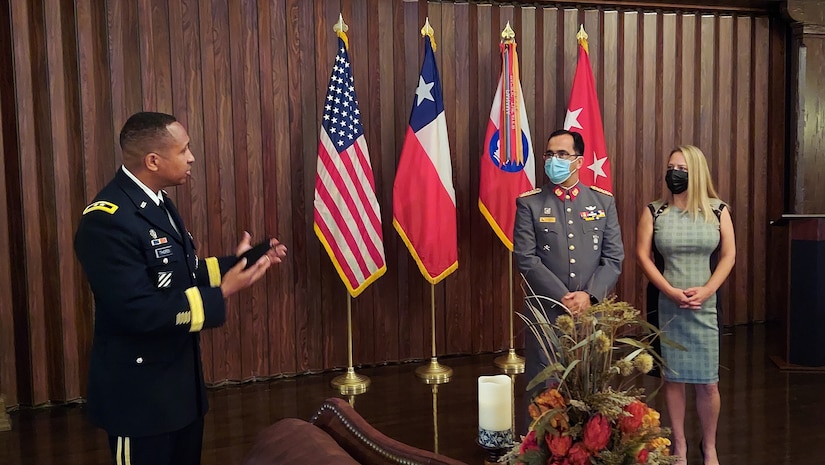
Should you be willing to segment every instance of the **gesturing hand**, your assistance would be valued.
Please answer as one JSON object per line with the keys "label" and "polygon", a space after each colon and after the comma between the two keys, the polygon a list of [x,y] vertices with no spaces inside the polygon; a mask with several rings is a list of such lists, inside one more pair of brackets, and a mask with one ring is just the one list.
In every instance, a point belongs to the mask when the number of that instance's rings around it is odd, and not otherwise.
{"label": "gesturing hand", "polygon": [[263,276],[267,269],[271,266],[272,262],[268,255],[264,255],[254,264],[247,269],[244,269],[248,259],[243,258],[225,274],[222,278],[220,287],[224,298],[250,286]]}
{"label": "gesturing hand", "polygon": [[[270,249],[266,252],[266,256],[268,256],[272,264],[280,263],[285,256],[286,256],[287,250],[286,246],[282,244],[275,238],[270,238]],[[251,233],[244,231],[243,236],[236,248],[235,256],[240,257],[248,250],[252,249],[251,240]]]}
{"label": "gesturing hand", "polygon": [[242,238],[236,248],[235,255],[236,257],[240,257],[244,253],[252,248],[251,241],[251,236],[250,232],[244,231]]}
{"label": "gesturing hand", "polygon": [[270,241],[271,249],[268,250],[266,254],[270,259],[273,264],[277,263],[281,263],[283,258],[286,257],[287,251],[286,245],[281,244],[277,239],[273,238]]}
{"label": "gesturing hand", "polygon": [[[221,290],[224,297],[227,297],[237,292],[250,286],[262,277],[271,265],[282,262],[282,259],[286,256],[287,250],[286,246],[282,244],[275,238],[270,238],[270,244],[271,248],[259,259],[253,265],[246,269],[247,258],[243,258],[222,277],[221,284]],[[251,234],[245,230],[242,238],[236,248],[236,256],[240,256],[252,248],[251,243]]]}

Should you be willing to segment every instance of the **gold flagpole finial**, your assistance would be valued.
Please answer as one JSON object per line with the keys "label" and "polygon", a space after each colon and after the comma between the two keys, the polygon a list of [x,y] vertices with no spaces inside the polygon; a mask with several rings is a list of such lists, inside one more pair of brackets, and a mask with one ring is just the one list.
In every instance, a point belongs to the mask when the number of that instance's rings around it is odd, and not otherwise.
{"label": "gold flagpole finial", "polygon": [[426,36],[430,38],[431,46],[435,52],[437,47],[434,37],[434,30],[431,26],[427,16],[425,23],[420,32],[421,32],[422,38]]}
{"label": "gold flagpole finial", "polygon": [[588,35],[585,31],[583,25],[580,25],[580,28],[576,36],[577,40],[587,40],[589,36]]}
{"label": "gold flagpole finial", "polygon": [[338,37],[342,39],[347,50],[348,48],[348,38],[346,34],[348,30],[348,24],[344,23],[343,18],[341,13],[339,13],[339,18],[338,22],[334,25],[333,29],[336,33]]}
{"label": "gold flagpole finial", "polygon": [[580,28],[576,36],[578,42],[584,49],[589,55],[589,48],[587,40],[588,40],[588,35],[585,31],[583,25],[580,25]]}
{"label": "gold flagpole finial", "polygon": [[348,30],[348,26],[345,22],[344,24],[343,18],[341,13],[339,13],[339,19],[337,23],[335,24],[333,28],[334,32],[339,33],[346,33]]}
{"label": "gold flagpole finial", "polygon": [[515,33],[511,27],[509,21],[508,21],[504,29],[501,33],[501,38],[503,43],[509,43],[514,41],[515,37]]}

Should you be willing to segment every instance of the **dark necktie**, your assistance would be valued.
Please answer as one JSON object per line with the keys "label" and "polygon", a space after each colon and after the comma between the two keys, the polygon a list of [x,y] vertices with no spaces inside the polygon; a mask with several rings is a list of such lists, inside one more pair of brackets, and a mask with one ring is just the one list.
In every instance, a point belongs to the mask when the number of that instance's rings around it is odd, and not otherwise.
{"label": "dark necktie", "polygon": [[172,214],[167,206],[165,201],[161,198],[159,205],[159,207],[163,210],[174,229],[177,233],[180,238],[180,230]]}

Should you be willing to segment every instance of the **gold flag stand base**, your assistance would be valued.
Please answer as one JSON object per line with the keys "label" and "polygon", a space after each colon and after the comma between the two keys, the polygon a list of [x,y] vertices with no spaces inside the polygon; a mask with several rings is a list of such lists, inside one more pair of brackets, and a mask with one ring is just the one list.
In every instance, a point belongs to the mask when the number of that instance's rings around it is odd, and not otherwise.
{"label": "gold flag stand base", "polygon": [[357,395],[365,393],[372,382],[369,377],[357,374],[355,372],[353,367],[349,367],[346,374],[335,377],[331,382],[331,386],[339,390],[340,394],[346,396]]}
{"label": "gold flag stand base", "polygon": [[511,348],[506,356],[497,357],[494,361],[495,365],[501,369],[504,373],[509,375],[514,374],[522,374],[525,370],[525,358],[516,354],[515,349]]}
{"label": "gold flag stand base", "polygon": [[450,382],[453,372],[452,368],[439,364],[437,358],[433,357],[428,365],[420,367],[416,369],[416,376],[420,378],[425,384],[442,384]]}

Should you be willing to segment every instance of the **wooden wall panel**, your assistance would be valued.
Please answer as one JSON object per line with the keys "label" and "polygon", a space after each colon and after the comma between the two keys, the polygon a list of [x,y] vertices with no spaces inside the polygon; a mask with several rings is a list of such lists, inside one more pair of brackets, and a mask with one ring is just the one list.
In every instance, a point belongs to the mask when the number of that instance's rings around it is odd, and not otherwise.
{"label": "wooden wall panel", "polygon": [[[382,156],[374,158],[374,168],[379,162],[382,170],[374,172],[377,185],[392,186],[396,164],[396,158],[389,155],[397,152],[397,138],[402,137],[397,134],[395,119],[396,109],[396,89],[393,85],[397,75],[395,60],[394,34],[391,28],[379,27],[379,24],[392,24],[395,14],[395,2],[386,2],[379,0],[370,0],[370,41],[378,46],[378,53],[370,54],[371,81],[379,86],[379,91],[371,91],[370,111],[383,122],[390,122],[372,129],[371,147]],[[398,360],[402,358],[400,339],[402,335],[400,294],[387,287],[378,288],[378,295],[374,338],[376,349],[374,356],[376,360]],[[389,232],[385,234],[385,254],[392,254],[400,244],[398,236]],[[398,269],[390,267],[382,279],[397,280]],[[382,222],[388,221],[392,213],[385,206],[382,210]],[[399,344],[383,344],[382,341],[399,341]]]}
{"label": "wooden wall panel", "polygon": [[[747,321],[764,321],[777,318],[785,312],[785,307],[774,306],[775,315],[768,315],[768,309],[772,307],[768,301],[767,289],[772,283],[767,277],[767,270],[771,265],[770,256],[772,248],[783,251],[788,249],[769,240],[768,228],[761,227],[773,218],[768,198],[781,200],[781,196],[767,184],[776,177],[768,175],[768,159],[782,160],[776,154],[783,151],[771,149],[772,139],[780,139],[780,147],[784,147],[784,132],[770,130],[774,125],[770,118],[781,118],[782,113],[777,110],[776,103],[782,101],[783,96],[777,96],[776,100],[770,98],[770,89],[776,85],[767,73],[760,71],[773,68],[768,65],[771,61],[770,51],[772,45],[769,39],[770,23],[767,18],[760,17],[749,21],[752,40],[750,47],[750,61],[749,72],[751,79],[747,81],[740,81],[743,87],[748,85],[748,93],[753,99],[753,109],[749,115],[750,133],[749,150],[740,156],[750,159],[751,179],[766,179],[765,189],[761,189],[757,186],[751,186],[751,206],[765,206],[765,208],[741,209],[746,214],[751,211],[749,227],[751,234],[749,251],[764,244],[766,251],[766,258],[764,262],[754,261],[748,289],[753,292],[751,301],[753,310]],[[758,75],[761,82],[758,84],[753,78]],[[773,194],[768,196],[769,190]]]}
{"label": "wooden wall panel", "polygon": [[[453,177],[457,205],[475,205],[477,197],[473,196],[471,171],[474,149],[479,144],[469,137],[472,117],[467,104],[475,97],[475,88],[469,85],[469,80],[477,68],[471,59],[473,43],[468,34],[444,34],[437,53],[442,56],[444,65],[440,69],[445,110],[450,140],[451,153],[458,155],[453,157]],[[445,353],[470,353],[473,349],[473,335],[467,329],[476,308],[473,304],[473,260],[474,245],[472,241],[471,220],[474,216],[472,208],[457,208],[459,268],[444,284],[447,290],[448,310]],[[442,5],[444,29],[470,31],[470,6],[466,4],[446,4]]]}
{"label": "wooden wall panel", "polygon": [[[783,170],[775,155],[784,148],[784,50],[787,29],[779,17],[732,4],[730,8],[652,9],[628,5],[579,7],[571,2],[510,4],[364,0],[158,0],[87,2],[47,0],[0,2],[0,21],[15,26],[9,36],[0,35],[0,62],[13,71],[0,76],[1,148],[0,215],[6,225],[0,237],[0,311],[0,363],[0,388],[12,405],[71,400],[83,396],[93,317],[92,296],[72,252],[72,236],[83,207],[121,166],[117,135],[126,117],[141,109],[173,112],[188,129],[196,159],[190,183],[169,190],[197,241],[201,256],[231,252],[245,229],[256,239],[272,234],[288,245],[290,255],[257,286],[229,299],[226,325],[202,334],[204,366],[210,383],[234,382],[346,367],[346,291],[313,230],[313,203],[320,116],[337,44],[332,28],[340,12],[349,25],[350,57],[381,209],[388,273],[352,302],[355,364],[427,359],[431,354],[430,288],[392,226],[392,189],[423,56],[420,28],[427,16],[435,29],[458,210],[459,269],[435,288],[437,353],[452,354],[501,350],[509,347],[509,254],[480,214],[477,206],[480,160],[492,99],[500,75],[499,32],[509,20],[517,35],[521,77],[534,147],[541,153],[549,133],[563,124],[576,64],[576,32],[582,23],[590,36],[591,59],[603,117],[627,259],[616,291],[621,298],[641,307],[646,280],[635,262],[635,225],[646,204],[661,193],[666,158],[674,145],[697,144],[707,154],[720,195],[732,205],[738,242],[738,262],[723,294],[725,324],[762,321],[782,314],[765,302],[769,255],[768,238],[783,236],[766,225],[783,206],[767,196],[769,173]],[[539,185],[547,182],[540,162],[535,168]],[[515,308],[519,308],[521,288],[516,278]]]}
{"label": "wooden wall panel", "polygon": [[[788,292],[789,282],[789,258],[786,251],[790,249],[789,226],[770,226],[767,231],[767,243],[772,245],[767,249],[766,280],[768,288],[766,292],[767,310],[767,319],[785,319],[789,300]],[[790,39],[790,33],[785,25],[770,21],[765,35],[769,37],[769,46],[765,48],[763,56],[767,55],[769,62],[787,62],[790,58],[787,43]],[[780,70],[770,65],[767,77],[769,83],[767,102],[786,101],[788,90],[791,80],[792,70]],[[767,214],[768,220],[776,220],[785,212],[791,211],[791,193],[786,179],[782,194],[766,196]],[[790,152],[788,157],[766,156],[762,166],[765,171],[762,176],[773,181],[780,172],[784,174],[789,171]],[[771,131],[767,136],[767,154],[786,153],[792,136],[785,132]],[[767,127],[785,126],[786,113],[767,111],[764,116],[768,123]],[[756,41],[757,46],[763,43],[763,39]],[[762,27],[757,27],[757,37],[760,37],[759,31]],[[755,152],[759,155],[759,148],[755,148]],[[786,106],[791,106],[791,102],[786,102]]]}
{"label": "wooden wall panel", "polygon": [[[14,65],[16,97],[21,104],[17,109],[19,165],[19,177],[24,180],[40,179],[37,163],[41,156],[37,132],[46,121],[38,118],[34,103],[39,103],[42,109],[44,89],[37,86],[43,82],[32,77],[43,71],[46,63],[42,41],[38,36],[44,30],[35,26],[43,21],[36,14],[43,11],[35,5],[12,1],[12,20],[17,27],[14,31]],[[44,295],[46,291],[42,272],[43,266],[40,240],[47,235],[42,233],[40,219],[40,192],[38,184],[33,182],[20,183],[21,204],[17,206],[21,211],[22,234],[33,239],[22,241],[22,255],[27,266],[23,273],[25,281],[23,287],[24,307],[27,311],[27,324],[23,329],[25,333],[18,331],[15,336],[24,338],[25,343],[23,354],[18,347],[16,355],[19,362],[36,354],[46,354],[46,321]],[[50,399],[49,386],[49,359],[41,356],[39,363],[22,365],[29,369],[28,390],[20,388],[23,399]],[[14,404],[12,398],[9,403]]]}
{"label": "wooden wall panel", "polygon": [[[16,172],[10,172],[9,167],[13,167],[17,149],[15,110],[14,79],[11,72],[0,73],[0,166],[4,167],[3,174],[0,178],[0,231],[0,321],[4,322],[0,327],[0,394],[5,395],[8,403],[15,404],[18,398],[18,377],[15,345],[17,341],[15,335],[17,324],[13,291],[15,281],[13,277],[18,274],[13,268],[14,258],[13,251],[15,232],[16,215],[13,211],[16,195],[7,193],[11,187],[16,187],[17,183],[13,179],[10,183],[7,178],[17,178]],[[0,26],[0,69],[11,70],[13,66],[13,56],[11,28]],[[10,24],[10,10],[8,1],[4,0],[0,2],[0,25]]]}
{"label": "wooden wall panel", "polygon": [[[73,256],[73,235],[79,220],[75,212],[84,208],[87,199],[77,187],[84,184],[81,139],[75,136],[80,130],[79,83],[77,79],[78,65],[75,24],[69,11],[74,8],[71,2],[55,0],[46,2],[45,15],[46,39],[49,73],[50,138],[53,142],[51,166],[44,166],[44,179],[49,179],[51,193],[46,190],[48,202],[44,210],[49,213],[47,230],[54,231],[43,248],[51,258],[43,268],[54,284],[45,308],[57,309],[49,326],[49,339],[52,343],[54,381],[51,393],[52,398],[64,395],[69,399],[80,398],[87,367],[81,365],[81,350],[85,351],[88,345],[79,341],[88,339],[90,318],[77,305],[83,292],[80,266]],[[54,273],[54,263],[64,273]]]}
{"label": "wooden wall panel", "polygon": [[[729,168],[731,174],[728,185],[721,184],[726,177],[720,176],[720,191],[725,187],[727,196],[737,209],[733,215],[735,231],[744,231],[738,236],[737,255],[742,258],[753,246],[753,226],[749,213],[754,210],[751,203],[754,193],[751,189],[743,190],[736,187],[748,185],[753,172],[749,155],[753,150],[751,131],[752,120],[750,85],[752,77],[751,70],[752,53],[742,53],[741,47],[749,48],[752,42],[752,18],[736,18],[734,27],[732,45],[732,54],[720,59],[721,64],[730,59],[731,68],[738,79],[733,81],[730,94],[733,99],[726,99],[731,105],[728,114],[733,113],[733,118],[727,118],[721,104],[719,113],[720,123],[720,143],[718,153],[724,153],[722,141],[728,141],[732,144],[726,147],[731,153]],[[747,295],[748,289],[752,288],[752,263],[739,259],[736,265],[737,271],[734,281],[727,287],[737,295]],[[764,293],[760,299],[756,293],[752,304],[735,308],[735,321],[750,321],[755,320],[757,301],[761,300],[764,309]],[[729,138],[728,133],[737,134],[737,138]],[[764,217],[758,224],[765,224]],[[718,171],[720,174],[725,172],[723,168]]]}

